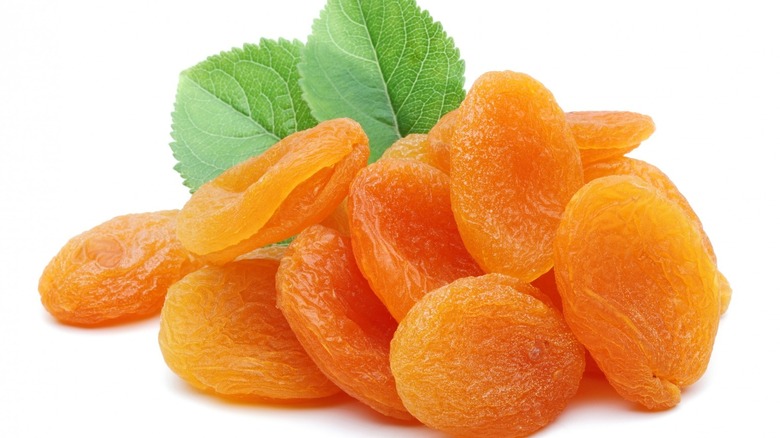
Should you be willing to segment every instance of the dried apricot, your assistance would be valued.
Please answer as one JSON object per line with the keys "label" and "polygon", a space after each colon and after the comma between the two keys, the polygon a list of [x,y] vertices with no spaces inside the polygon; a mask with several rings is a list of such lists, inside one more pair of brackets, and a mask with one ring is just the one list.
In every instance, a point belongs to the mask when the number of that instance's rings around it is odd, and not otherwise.
{"label": "dried apricot", "polygon": [[552,421],[562,410],[577,391],[584,369],[584,350],[568,328],[559,312],[533,297],[540,293],[533,287],[501,274],[488,274],[483,276],[459,279],[424,296],[409,312],[399,326],[391,343],[390,359],[399,394],[409,412],[426,425],[456,436],[519,437],[529,435]]}
{"label": "dried apricot", "polygon": [[347,201],[345,198],[330,215],[320,222],[321,225],[331,228],[348,237],[351,233],[349,227],[349,221],[347,211]]}
{"label": "dried apricot", "polygon": [[640,143],[650,137],[655,130],[655,126],[651,117],[638,113],[623,111],[584,111],[566,113],[566,120],[577,143],[580,152],[583,165],[622,156],[639,146]]}
{"label": "dried apricot", "polygon": [[260,258],[235,261],[222,266],[207,266],[186,276],[170,288],[162,311],[159,344],[166,363],[180,377],[198,389],[224,397],[251,401],[308,399],[328,396],[338,392],[338,388],[323,375],[301,346],[281,312],[276,307],[275,275],[280,261],[267,257],[267,253]]}
{"label": "dried apricot", "polygon": [[224,263],[256,248],[289,238],[308,226],[319,222],[326,218],[346,196],[349,184],[358,170],[366,165],[368,158],[368,140],[360,125],[349,119],[336,119],[321,123],[313,128],[290,135],[258,156],[238,164],[199,188],[183,208],[178,221],[178,235],[185,247],[195,253],[204,256],[213,263]]}
{"label": "dried apricot", "polygon": [[458,123],[452,137],[451,154],[452,207],[461,236],[470,253],[485,271],[503,273],[530,282],[552,267],[552,240],[566,204],[570,198],[583,183],[582,169],[576,144],[567,126],[563,111],[559,108],[552,95],[543,85],[527,75],[511,72],[493,72],[482,75],[475,83],[458,111]]}
{"label": "dried apricot", "polygon": [[554,267],[533,281],[531,285],[538,289],[549,298],[554,308],[560,311],[562,310],[562,305],[560,296],[555,283]]}
{"label": "dried apricot", "polygon": [[428,150],[428,154],[431,158],[431,164],[448,174],[450,173],[450,148],[453,133],[458,123],[458,110],[456,109],[444,115],[429,131],[427,144]]}
{"label": "dried apricot", "polygon": [[[655,166],[641,160],[625,157],[621,157],[587,165],[584,169],[586,182],[601,177],[613,175],[632,175],[640,178],[662,193],[673,202],[683,209],[699,230],[704,241],[706,251],[717,265],[717,259],[711,241],[705,232],[699,218],[687,200],[667,175]],[[718,283],[721,300],[721,314],[726,311],[730,302],[732,290],[728,281],[722,273],[718,271]]]}
{"label": "dried apricot", "polygon": [[175,229],[177,210],[119,216],[101,224],[71,239],[50,262],[44,270],[39,282],[39,293],[44,307],[58,320],[70,324],[87,326],[138,319],[158,313],[162,307],[168,286],[201,265],[178,241]]}
{"label": "dried apricot", "polygon": [[406,420],[412,419],[397,394],[389,363],[389,343],[398,324],[374,294],[357,267],[349,239],[324,226],[314,225],[301,232],[291,244],[286,255],[282,260],[277,275],[278,306],[306,351],[323,372],[345,392],[383,414]]}
{"label": "dried apricot", "polygon": [[[555,282],[555,273],[553,268],[532,282],[531,285],[538,289],[548,300],[541,300],[549,305],[550,305],[560,312],[562,312],[562,304],[560,295]],[[603,374],[600,370],[590,354],[586,352],[585,361],[585,375],[592,376],[603,376]]]}
{"label": "dried apricot", "polygon": [[707,253],[699,227],[682,208],[648,183],[634,176],[611,176],[593,180],[576,193],[567,207],[555,240],[555,274],[566,320],[578,339],[584,344],[612,385],[623,397],[653,410],[675,406],[680,400],[680,388],[690,385],[700,378],[707,366],[718,326],[719,304],[716,267]]}
{"label": "dried apricot", "polygon": [[467,252],[459,235],[450,206],[450,184],[447,175],[435,168],[415,160],[390,158],[380,160],[362,170],[353,181],[348,199],[348,210],[353,248],[358,265],[374,291],[395,318],[400,321],[412,305],[426,293],[461,277],[481,274],[479,267]]}
{"label": "dried apricot", "polygon": [[423,134],[410,134],[405,137],[401,138],[392,144],[383,154],[381,158],[404,158],[417,160],[430,165],[434,165],[427,146],[427,135]]}

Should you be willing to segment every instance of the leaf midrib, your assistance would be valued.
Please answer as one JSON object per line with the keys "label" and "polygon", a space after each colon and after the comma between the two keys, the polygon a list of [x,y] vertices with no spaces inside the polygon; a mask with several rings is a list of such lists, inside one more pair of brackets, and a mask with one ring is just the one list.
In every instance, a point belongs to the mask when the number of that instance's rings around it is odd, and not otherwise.
{"label": "leaf midrib", "polygon": [[[366,19],[366,14],[363,9],[363,4],[359,1],[358,6],[363,28],[370,44],[372,48],[373,60],[379,71],[384,92],[388,106],[392,115],[393,124],[392,127],[398,139],[402,137],[400,132],[397,114],[393,105],[388,88],[388,81],[378,58],[378,51],[373,37],[369,31]],[[385,3],[381,2],[384,13]],[[383,27],[385,21],[383,18]]]}

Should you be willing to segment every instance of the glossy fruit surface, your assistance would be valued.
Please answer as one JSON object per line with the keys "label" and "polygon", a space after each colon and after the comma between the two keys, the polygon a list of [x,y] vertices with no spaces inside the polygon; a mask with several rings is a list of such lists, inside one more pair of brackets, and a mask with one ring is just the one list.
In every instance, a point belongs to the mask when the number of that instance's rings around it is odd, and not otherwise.
{"label": "glossy fruit surface", "polygon": [[334,230],[318,225],[306,229],[296,237],[282,261],[277,276],[278,306],[305,349],[323,372],[344,391],[382,414],[405,420],[412,420],[397,394],[394,379],[390,371],[389,344],[398,324],[372,291],[357,267],[349,239]]}
{"label": "glossy fruit surface", "polygon": [[694,383],[702,376],[708,364],[718,326],[720,306],[716,267],[706,250],[700,230],[683,209],[645,181],[633,176],[611,176],[593,180],[579,191],[568,205],[555,240],[555,274],[566,320],[577,337],[589,351],[610,382],[623,397],[653,410],[675,406],[680,400],[681,389]]}
{"label": "glossy fruit surface", "polygon": [[400,321],[412,305],[429,291],[462,277],[482,274],[481,270],[466,250],[460,237],[450,206],[450,184],[447,175],[435,168],[415,160],[390,158],[380,160],[361,171],[355,179],[350,190],[348,209],[353,246],[358,265],[374,291],[396,319]]}
{"label": "glossy fruit surface", "polygon": [[530,282],[552,268],[552,240],[567,202],[583,183],[582,170],[577,146],[566,122],[565,116],[552,95],[542,84],[527,75],[513,72],[491,72],[483,75],[476,81],[458,111],[458,124],[452,137],[451,160],[452,207],[462,239],[471,254],[485,271],[503,273]]}
{"label": "glossy fruit surface", "polygon": [[391,344],[390,361],[400,395],[410,413],[428,426],[458,437],[517,437],[526,436],[545,426],[559,414],[577,391],[584,368],[584,350],[568,328],[559,312],[531,295],[540,293],[531,286],[499,274],[488,274],[483,276],[459,279],[426,295],[412,308],[400,324]]}
{"label": "glossy fruit surface", "polygon": [[168,286],[199,267],[201,263],[185,250],[176,237],[175,225],[178,210],[123,215],[109,220],[71,239],[50,262],[44,270],[39,281],[39,293],[44,307],[60,321],[68,324],[89,326],[133,320],[154,315],[162,308]]}
{"label": "glossy fruit surface", "polygon": [[637,113],[625,111],[582,111],[566,113],[566,119],[580,151],[583,165],[620,157],[638,147],[642,141],[648,139],[655,130],[655,124],[649,116]]}
{"label": "glossy fruit surface", "polygon": [[275,275],[279,264],[278,260],[266,257],[232,262],[222,266],[207,266],[186,276],[170,288],[161,316],[159,343],[165,361],[176,374],[196,388],[223,397],[253,401],[310,399],[328,396],[338,392],[338,388],[323,375],[301,346],[281,312],[276,307]]}
{"label": "glossy fruit surface", "polygon": [[291,237],[309,225],[320,222],[330,214],[346,196],[349,185],[357,171],[366,165],[368,158],[368,140],[360,125],[349,119],[336,119],[320,123],[315,127],[286,137],[260,155],[238,164],[199,188],[183,208],[178,221],[178,235],[185,247],[217,264],[225,263],[244,253]]}

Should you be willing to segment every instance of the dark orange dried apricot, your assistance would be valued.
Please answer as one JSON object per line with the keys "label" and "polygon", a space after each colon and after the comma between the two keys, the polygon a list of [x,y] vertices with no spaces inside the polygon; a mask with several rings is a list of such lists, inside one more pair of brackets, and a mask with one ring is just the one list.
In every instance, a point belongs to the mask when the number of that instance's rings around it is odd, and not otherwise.
{"label": "dark orange dried apricot", "polygon": [[412,305],[429,291],[462,277],[481,274],[479,267],[467,252],[459,235],[450,206],[450,184],[447,175],[435,168],[415,160],[390,158],[380,160],[362,170],[353,181],[348,199],[348,210],[353,248],[358,265],[374,291],[395,318],[400,321]]}
{"label": "dark orange dried apricot", "polygon": [[718,326],[720,309],[716,266],[707,253],[699,227],[679,205],[643,180],[633,176],[609,176],[591,181],[575,194],[566,209],[555,240],[555,274],[566,320],[574,333],[589,351],[611,384],[624,398],[641,404],[650,409],[663,409],[676,405],[680,399],[680,389],[693,383],[701,377],[707,366]]}
{"label": "dark orange dried apricot", "polygon": [[349,184],[358,170],[366,165],[369,153],[367,137],[358,123],[348,119],[336,119],[321,123],[313,128],[290,135],[258,156],[238,164],[199,188],[183,208],[178,221],[178,235],[185,247],[197,254],[204,256],[213,263],[224,263],[256,248],[289,238],[308,226],[319,222],[326,218],[346,196]]}
{"label": "dark orange dried apricot", "polygon": [[374,294],[357,267],[349,239],[324,226],[314,225],[301,232],[290,245],[286,256],[282,259],[277,276],[278,305],[300,342],[323,373],[348,394],[383,414],[405,420],[412,420],[397,394],[389,362],[389,343],[398,324]]}
{"label": "dark orange dried apricot", "polygon": [[533,287],[501,274],[488,274],[483,276],[459,279],[424,296],[409,312],[399,326],[391,343],[390,359],[399,394],[409,412],[426,425],[455,436],[516,437],[526,436],[545,426],[558,415],[577,391],[584,369],[584,350],[568,328],[559,312],[534,297],[540,293]]}
{"label": "dark orange dried apricot", "polygon": [[222,397],[252,401],[311,399],[324,397],[338,393],[338,388],[323,375],[301,346],[276,304],[275,276],[279,263],[266,253],[255,255],[261,258],[235,261],[222,266],[207,266],[186,276],[170,288],[162,311],[159,343],[165,361],[174,372],[191,385],[199,389]]}
{"label": "dark orange dried apricot", "polygon": [[101,224],[71,239],[50,262],[43,272],[39,282],[39,293],[44,307],[57,319],[68,324],[88,326],[139,319],[157,314],[162,307],[168,286],[199,267],[200,263],[182,246],[176,237],[175,227],[178,210],[165,211],[119,216]]}
{"label": "dark orange dried apricot", "polygon": [[577,146],[567,126],[564,114],[549,91],[540,83],[527,75],[511,72],[493,72],[482,75],[475,83],[458,111],[458,121],[451,143],[451,161],[452,207],[462,239],[472,256],[486,272],[499,272],[530,282],[552,268],[552,241],[562,213],[569,199],[583,183],[581,165]]}

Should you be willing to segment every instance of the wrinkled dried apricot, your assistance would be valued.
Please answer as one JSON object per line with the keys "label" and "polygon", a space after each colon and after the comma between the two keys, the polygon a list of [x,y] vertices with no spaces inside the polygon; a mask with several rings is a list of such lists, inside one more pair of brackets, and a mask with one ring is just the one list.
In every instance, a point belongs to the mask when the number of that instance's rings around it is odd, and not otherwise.
{"label": "wrinkled dried apricot", "polygon": [[539,292],[531,286],[499,274],[488,274],[483,276],[459,279],[424,296],[409,312],[399,326],[391,343],[390,359],[399,394],[409,412],[426,425],[456,436],[519,437],[528,435],[548,424],[558,415],[577,391],[584,369],[584,350],[568,328],[559,312],[534,297]]}
{"label": "wrinkled dried apricot", "polygon": [[555,283],[555,279],[554,268],[543,274],[532,282],[531,285],[538,289],[549,298],[554,308],[560,311],[562,310],[562,305],[560,296]]}
{"label": "wrinkled dried apricot", "polygon": [[349,228],[349,221],[347,211],[347,199],[341,202],[331,214],[319,223],[322,225],[335,230],[340,233],[346,236],[351,236],[351,231]]}
{"label": "wrinkled dried apricot", "polygon": [[413,159],[430,165],[434,165],[427,146],[427,135],[423,134],[410,134],[405,137],[399,139],[395,142],[382,154],[381,158],[402,158]]}
{"label": "wrinkled dried apricot", "polygon": [[452,142],[452,135],[458,123],[458,112],[456,109],[444,115],[431,129],[428,134],[427,144],[428,154],[431,158],[432,164],[447,174],[450,174],[450,146]]}
{"label": "wrinkled dried apricot", "polygon": [[336,119],[321,123],[313,128],[290,135],[258,156],[238,164],[199,188],[183,208],[178,220],[178,235],[185,247],[194,253],[205,256],[212,263],[224,263],[256,248],[289,238],[308,226],[319,222],[327,217],[346,196],[349,184],[357,171],[366,165],[369,153],[367,137],[357,122],[349,119]]}
{"label": "wrinkled dried apricot", "polygon": [[58,320],[70,324],[87,326],[138,319],[158,313],[162,307],[168,286],[199,267],[200,263],[182,246],[176,237],[175,229],[177,210],[119,216],[101,224],[71,239],[50,262],[44,270],[39,282],[39,293],[44,307]]}
{"label": "wrinkled dried apricot", "polygon": [[400,321],[412,305],[426,293],[461,277],[481,274],[479,267],[467,252],[459,235],[450,206],[450,184],[447,175],[435,168],[415,160],[403,159],[382,159],[363,169],[353,181],[348,199],[348,210],[353,248],[358,265],[374,291],[395,318]]}
{"label": "wrinkled dried apricot", "polygon": [[562,213],[569,199],[583,183],[582,169],[576,144],[567,126],[564,114],[549,91],[540,83],[527,75],[511,72],[491,72],[483,75],[475,82],[458,111],[458,123],[452,137],[451,160],[452,207],[461,236],[470,253],[485,271],[503,273],[530,282],[552,267],[552,241]]}
{"label": "wrinkled dried apricot", "polygon": [[610,176],[593,180],[576,193],[567,207],[555,240],[555,274],[566,320],[577,337],[586,347],[612,385],[623,397],[653,410],[675,406],[680,400],[680,389],[697,381],[707,368],[720,316],[716,267],[707,253],[699,228],[683,209],[645,181],[633,176]]}
{"label": "wrinkled dried apricot", "polygon": [[[562,312],[562,304],[560,295],[555,282],[555,273],[553,268],[532,282],[531,285],[538,289],[547,300],[541,300],[549,305],[550,305],[560,312]],[[592,376],[603,376],[603,374],[600,370],[590,354],[586,352],[585,361],[585,375]]]}
{"label": "wrinkled dried apricot", "polygon": [[159,344],[165,361],[174,372],[191,385],[201,390],[224,397],[253,401],[276,399],[287,400],[319,398],[338,393],[338,388],[323,375],[301,346],[281,312],[276,307],[275,275],[280,261],[267,257],[267,253],[260,258],[235,261],[222,266],[208,266],[189,274],[170,288],[162,311]]}
{"label": "wrinkled dried apricot", "polygon": [[[704,240],[705,248],[713,261],[717,264],[717,259],[711,241],[704,231],[701,221],[687,200],[667,175],[656,167],[644,161],[626,157],[619,157],[612,159],[587,165],[584,169],[586,182],[605,176],[616,175],[632,175],[640,178],[662,193],[673,202],[683,209],[699,230]],[[722,273],[718,271],[718,284],[721,300],[721,314],[726,311],[730,302],[732,291],[730,284]]]}
{"label": "wrinkled dried apricot", "polygon": [[306,351],[323,372],[345,392],[383,414],[406,420],[412,419],[397,394],[389,363],[389,343],[398,324],[374,294],[357,267],[349,239],[326,227],[315,225],[301,232],[290,245],[286,256],[282,259],[277,276],[278,306]]}
{"label": "wrinkled dried apricot", "polygon": [[640,143],[650,137],[655,130],[655,126],[651,117],[638,113],[623,111],[584,111],[566,113],[566,120],[577,143],[580,152],[583,165],[622,156],[639,146]]}

